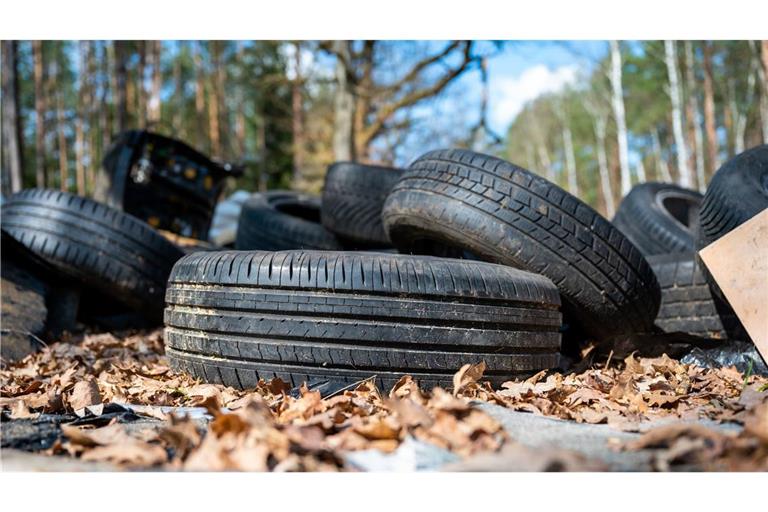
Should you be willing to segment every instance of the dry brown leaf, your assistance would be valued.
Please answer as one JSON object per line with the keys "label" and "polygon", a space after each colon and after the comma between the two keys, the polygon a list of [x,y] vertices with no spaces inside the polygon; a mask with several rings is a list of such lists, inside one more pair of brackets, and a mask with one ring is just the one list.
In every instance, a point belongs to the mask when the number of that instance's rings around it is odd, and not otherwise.
{"label": "dry brown leaf", "polygon": [[455,397],[468,385],[476,383],[483,375],[487,366],[484,361],[482,361],[476,364],[464,364],[453,377],[453,393]]}

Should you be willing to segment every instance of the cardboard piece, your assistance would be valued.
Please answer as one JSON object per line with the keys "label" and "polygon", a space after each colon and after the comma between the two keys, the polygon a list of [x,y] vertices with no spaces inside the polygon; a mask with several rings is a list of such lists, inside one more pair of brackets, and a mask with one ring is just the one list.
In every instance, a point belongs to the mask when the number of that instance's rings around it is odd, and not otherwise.
{"label": "cardboard piece", "polygon": [[725,296],[764,359],[768,362],[768,208],[700,251],[699,255]]}

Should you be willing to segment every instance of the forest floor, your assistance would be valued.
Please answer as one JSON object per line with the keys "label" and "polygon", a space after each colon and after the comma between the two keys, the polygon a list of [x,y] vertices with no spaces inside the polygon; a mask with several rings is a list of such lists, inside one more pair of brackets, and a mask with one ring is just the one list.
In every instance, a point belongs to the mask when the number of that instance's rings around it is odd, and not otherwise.
{"label": "forest floor", "polygon": [[418,469],[471,470],[768,470],[768,378],[743,374],[732,368],[704,369],[667,357],[603,360],[575,373],[540,372],[525,381],[509,381],[496,390],[482,380],[484,365],[465,365],[453,376],[453,390],[423,390],[407,375],[390,390],[379,390],[370,380],[328,393],[306,388],[293,389],[278,379],[261,383],[254,389],[242,391],[220,385],[205,384],[170,369],[163,353],[162,330],[120,335],[91,333],[57,343],[0,370],[0,406],[2,410],[2,461],[4,470],[172,470],[316,471]]}

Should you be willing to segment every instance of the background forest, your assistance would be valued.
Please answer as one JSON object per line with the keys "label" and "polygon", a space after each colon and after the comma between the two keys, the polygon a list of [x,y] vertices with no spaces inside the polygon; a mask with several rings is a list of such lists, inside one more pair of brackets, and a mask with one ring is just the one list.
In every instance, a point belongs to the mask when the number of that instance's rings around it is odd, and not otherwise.
{"label": "background forest", "polygon": [[722,161],[744,149],[768,141],[768,41],[688,41],[598,42],[599,52],[583,53],[578,45],[552,41],[569,52],[579,71],[575,80],[528,100],[506,128],[495,130],[489,120],[495,106],[491,95],[492,63],[509,52],[520,52],[522,42],[476,41],[2,41],[2,194],[26,187],[55,187],[90,196],[102,158],[114,135],[126,129],[145,128],[180,139],[215,158],[245,164],[246,175],[229,184],[229,189],[263,190],[277,187],[319,192],[327,165],[336,160],[371,161],[403,166],[427,150],[445,146],[466,147],[499,155],[555,181],[611,217],[619,200],[634,183],[650,180],[666,181],[701,190]]}

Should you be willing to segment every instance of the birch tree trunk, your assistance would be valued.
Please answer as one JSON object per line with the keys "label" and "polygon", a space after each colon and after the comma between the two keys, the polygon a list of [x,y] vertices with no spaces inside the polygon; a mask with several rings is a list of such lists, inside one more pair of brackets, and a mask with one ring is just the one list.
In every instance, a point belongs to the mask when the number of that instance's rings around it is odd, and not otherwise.
{"label": "birch tree trunk", "polygon": [[7,165],[8,184],[12,193],[19,191],[23,187],[22,160],[22,144],[19,101],[19,84],[17,71],[18,61],[17,42],[7,40],[0,42],[2,49],[2,128],[4,169]]}
{"label": "birch tree trunk", "polygon": [[690,188],[692,184],[692,180],[691,171],[689,166],[687,150],[683,130],[680,83],[677,62],[675,41],[669,40],[665,40],[665,60],[668,74],[669,86],[669,93],[672,105],[672,114],[673,132],[675,143],[677,165],[679,173],[679,185],[685,188]]}
{"label": "birch tree trunk", "polygon": [[605,148],[607,137],[606,121],[605,117],[597,116],[594,120],[594,124],[597,143],[597,151],[601,189],[606,209],[606,214],[608,218],[613,218],[615,212],[615,208],[608,161]]}
{"label": "birch tree trunk", "polygon": [[657,126],[652,133],[652,141],[654,153],[656,156],[658,173],[662,181],[666,183],[674,183],[667,163],[663,156],[661,148],[659,132]]}
{"label": "birch tree trunk", "polygon": [[353,128],[354,108],[354,99],[348,79],[346,66],[344,61],[349,61],[350,57],[349,43],[345,41],[334,41],[334,50],[342,57],[336,59],[335,75],[336,81],[336,88],[334,98],[334,115],[333,152],[335,161],[347,161],[354,160],[353,150],[354,144]]}
{"label": "birch tree trunk", "polygon": [[695,166],[698,189],[702,193],[706,187],[706,181],[704,168],[703,139],[701,120],[701,114],[698,96],[696,93],[695,76],[695,67],[693,47],[691,41],[685,41],[686,80],[688,95],[688,100],[689,122],[691,124],[693,135],[693,143],[695,158]]}
{"label": "birch tree trunk", "polygon": [[612,101],[615,120],[617,128],[617,139],[619,155],[621,186],[621,193],[623,197],[631,190],[631,181],[629,165],[628,148],[628,139],[625,115],[622,79],[622,60],[618,41],[614,40],[610,41],[611,57],[611,73],[610,78],[612,89]]}
{"label": "birch tree trunk", "polygon": [[715,108],[713,79],[712,58],[712,43],[705,41],[703,44],[704,72],[704,119],[707,143],[707,150],[710,175],[714,173],[720,166],[719,157],[719,151],[716,130]]}
{"label": "birch tree trunk", "polygon": [[529,119],[529,123],[532,129],[539,160],[544,168],[544,175],[548,181],[555,183],[556,178],[545,140],[539,123],[536,114],[528,110],[527,115]]}
{"label": "birch tree trunk", "polygon": [[637,182],[639,183],[643,183],[647,182],[646,175],[644,164],[642,158],[641,159],[640,158],[636,167],[636,172]]}
{"label": "birch tree trunk", "polygon": [[302,173],[304,166],[304,114],[302,89],[303,85],[303,79],[301,65],[301,54],[302,48],[300,42],[294,42],[294,60],[295,76],[292,84],[292,125],[293,147],[293,181],[294,187],[302,181]]}
{"label": "birch tree trunk", "polygon": [[46,133],[45,119],[46,107],[46,99],[44,83],[44,69],[45,67],[43,55],[42,41],[36,40],[32,42],[33,49],[34,71],[35,113],[35,166],[36,186],[39,188],[45,188],[48,181],[46,159],[47,152],[45,147]]}
{"label": "birch tree trunk", "polygon": [[576,166],[575,161],[575,157],[572,139],[572,135],[569,124],[563,115],[562,132],[566,165],[567,173],[568,189],[571,194],[578,197],[579,195],[579,191]]}

